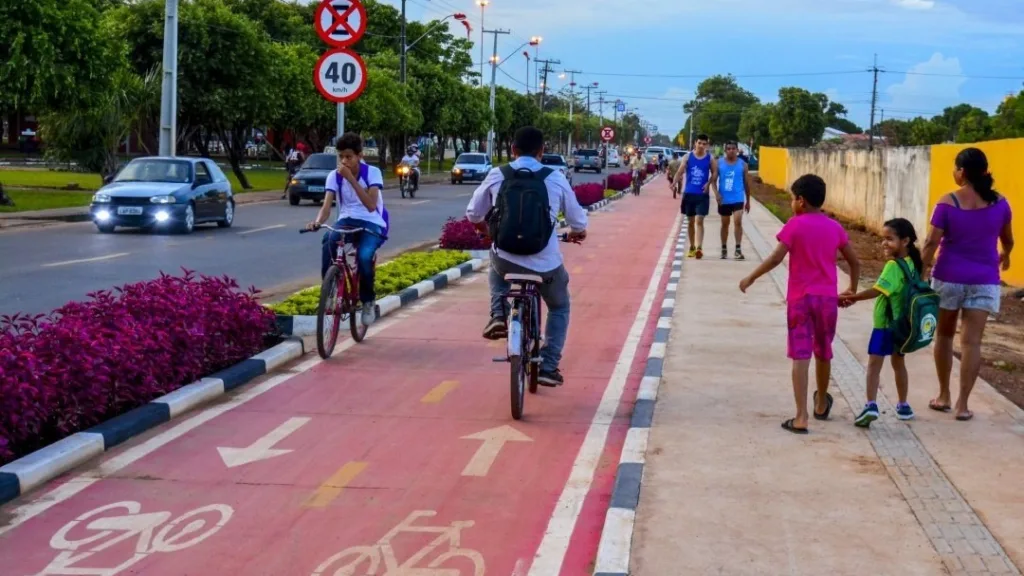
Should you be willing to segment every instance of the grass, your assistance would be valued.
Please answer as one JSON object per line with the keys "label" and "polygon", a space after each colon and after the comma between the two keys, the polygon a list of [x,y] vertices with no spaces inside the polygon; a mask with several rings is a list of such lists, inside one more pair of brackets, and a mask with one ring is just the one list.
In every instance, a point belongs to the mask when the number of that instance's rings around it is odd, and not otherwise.
{"label": "grass", "polygon": [[0,206],[0,213],[9,213],[60,208],[84,206],[89,205],[93,194],[89,192],[68,192],[31,191],[12,189],[4,190],[15,203],[15,206]]}
{"label": "grass", "polygon": [[83,190],[97,190],[102,184],[102,180],[99,174],[72,172],[63,172],[44,170],[33,170],[29,169],[9,170],[0,170],[0,182],[7,188],[38,188],[61,189],[75,182]]}

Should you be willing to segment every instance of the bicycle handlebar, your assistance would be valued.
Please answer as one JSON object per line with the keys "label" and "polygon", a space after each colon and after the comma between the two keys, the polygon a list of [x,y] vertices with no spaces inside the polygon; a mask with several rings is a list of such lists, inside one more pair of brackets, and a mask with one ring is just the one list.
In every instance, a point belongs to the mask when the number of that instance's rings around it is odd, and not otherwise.
{"label": "bicycle handlebar", "polygon": [[351,234],[359,232],[369,232],[364,228],[358,227],[346,228],[348,227],[336,228],[326,224],[321,224],[317,229],[311,230],[304,228],[299,230],[300,234],[319,231],[319,229],[324,228],[334,232],[338,232],[344,234]]}

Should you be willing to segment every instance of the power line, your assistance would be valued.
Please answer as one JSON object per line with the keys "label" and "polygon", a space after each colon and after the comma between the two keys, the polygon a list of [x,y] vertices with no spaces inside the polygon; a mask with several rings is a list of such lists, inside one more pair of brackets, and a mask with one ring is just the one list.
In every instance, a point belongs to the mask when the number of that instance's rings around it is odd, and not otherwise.
{"label": "power line", "polygon": [[[821,76],[847,75],[854,74],[863,74],[868,71],[863,70],[846,70],[842,71],[804,72],[778,73],[752,74],[728,74],[736,78],[761,78],[784,77]],[[666,74],[632,73],[593,72],[587,71],[585,75],[592,76],[655,78],[701,79],[719,75],[727,75],[722,73],[708,74]]]}

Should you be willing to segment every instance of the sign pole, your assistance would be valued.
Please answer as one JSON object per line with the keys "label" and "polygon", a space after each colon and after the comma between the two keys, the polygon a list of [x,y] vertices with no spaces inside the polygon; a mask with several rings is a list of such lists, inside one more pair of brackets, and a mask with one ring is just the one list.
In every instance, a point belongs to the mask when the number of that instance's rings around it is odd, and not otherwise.
{"label": "sign pole", "polygon": [[335,144],[336,146],[339,138],[344,134],[345,120],[345,103],[338,103],[336,109],[337,107],[336,132],[336,137]]}
{"label": "sign pole", "polygon": [[161,95],[160,123],[159,136],[159,155],[173,157],[176,153],[177,82],[178,38],[178,0],[165,0],[165,22],[163,56],[163,73]]}

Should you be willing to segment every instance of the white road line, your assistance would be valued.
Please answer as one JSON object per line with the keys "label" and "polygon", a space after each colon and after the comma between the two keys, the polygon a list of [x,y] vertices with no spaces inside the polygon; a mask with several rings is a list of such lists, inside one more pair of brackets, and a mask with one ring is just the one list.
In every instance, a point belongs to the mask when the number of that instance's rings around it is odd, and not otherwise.
{"label": "white road line", "polygon": [[[7,524],[0,527],[0,536],[53,507],[66,501],[92,485],[124,469],[133,463],[220,415],[252,400],[288,381],[295,376],[311,369],[323,361],[317,356],[301,363],[291,370],[270,378],[244,391],[236,396],[224,396],[225,402],[208,408],[139,444],[131,447],[101,463],[89,471],[82,473],[47,493],[36,496],[33,501],[13,509]],[[368,337],[392,326],[411,315],[429,307],[436,302],[436,298],[431,298],[418,305],[412,305],[404,312],[380,321],[368,329]],[[349,339],[339,343],[335,353],[335,357],[355,346],[355,341]]]}
{"label": "white road line", "polygon": [[45,268],[93,262],[108,260],[117,258],[129,255],[131,253],[126,252],[122,253],[118,253],[102,256],[90,258],[71,260],[52,263],[42,264],[41,267]]}
{"label": "white road line", "polygon": [[419,200],[421,201],[410,202],[409,205],[417,205],[427,203],[431,201],[432,200]]}
{"label": "white road line", "polygon": [[469,193],[459,194],[455,196],[457,198],[468,197],[472,196],[473,193],[471,192]]}
{"label": "white road line", "polygon": [[259,232],[277,229],[286,227],[284,224],[279,224],[255,229],[242,231],[237,233],[240,236],[242,236]]}
{"label": "white road line", "polygon": [[528,576],[550,576],[559,574],[584,501],[589,492],[597,465],[604,450],[609,429],[619,406],[632,363],[636,355],[647,320],[652,310],[662,276],[669,259],[673,236],[680,225],[681,215],[677,215],[669,236],[666,241],[642,301],[602,398],[588,430],[567,481],[551,515],[543,538],[530,569]]}

